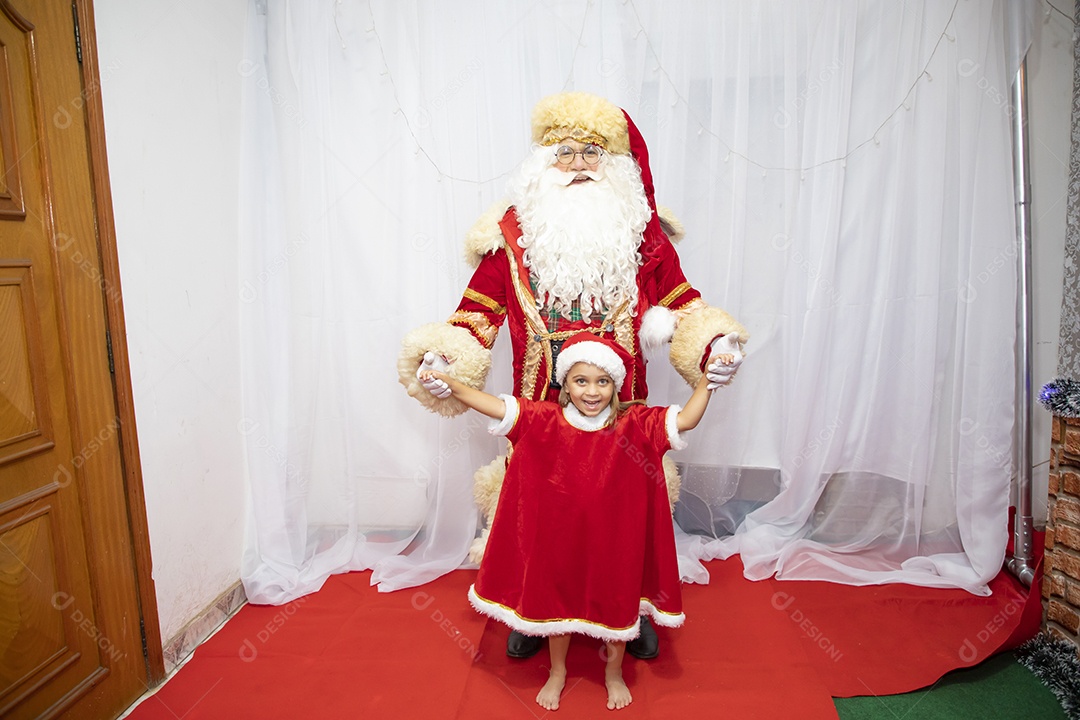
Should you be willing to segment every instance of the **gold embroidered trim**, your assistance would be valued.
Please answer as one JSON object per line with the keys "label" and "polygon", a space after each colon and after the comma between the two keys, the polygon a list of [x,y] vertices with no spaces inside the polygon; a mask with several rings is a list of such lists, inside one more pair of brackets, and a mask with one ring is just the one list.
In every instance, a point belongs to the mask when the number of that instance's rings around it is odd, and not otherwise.
{"label": "gold embroidered trim", "polygon": [[702,308],[708,307],[701,297],[695,298],[685,305],[677,309],[672,311],[675,314],[676,328],[683,318]]}
{"label": "gold embroidered trim", "polygon": [[606,149],[606,139],[598,134],[592,133],[582,128],[559,127],[557,128],[552,128],[546,131],[541,141],[541,145],[548,146],[569,139],[585,144],[593,144]]}
{"label": "gold embroidered trim", "polygon": [[506,314],[506,307],[499,304],[491,298],[470,288],[466,288],[463,294],[464,297],[478,303],[499,314]]}
{"label": "gold embroidered trim", "polygon": [[494,343],[498,333],[498,327],[489,322],[483,314],[478,312],[460,311],[455,311],[449,318],[447,322],[452,325],[465,324],[475,332],[482,340],[486,348],[490,349]]}
{"label": "gold embroidered trim", "polygon": [[685,617],[685,613],[681,612],[675,613],[676,612],[664,611],[656,606],[650,598],[640,598],[639,604],[642,602],[647,603],[653,611],[661,615],[674,618]]}
{"label": "gold embroidered trim", "polygon": [[[520,392],[522,397],[533,398],[538,378],[539,363],[543,352],[542,344],[535,339],[546,331],[546,326],[538,312],[535,298],[526,283],[522,283],[513,250],[504,246],[503,250],[508,258],[512,283],[517,301],[522,309],[526,324],[527,338],[528,343],[523,361],[521,385]],[[545,381],[544,394],[547,389],[547,381]]]}
{"label": "gold embroidered trim", "polygon": [[657,304],[660,306],[667,307],[678,297],[691,288],[690,282],[683,282],[674,289],[664,298]]}
{"label": "gold embroidered trim", "polygon": [[[615,341],[627,351],[634,360],[635,369],[637,365],[634,330],[632,317],[628,311],[625,304],[614,314],[613,323]],[[637,373],[633,372],[631,380],[631,397],[637,397],[636,383],[637,379]]]}

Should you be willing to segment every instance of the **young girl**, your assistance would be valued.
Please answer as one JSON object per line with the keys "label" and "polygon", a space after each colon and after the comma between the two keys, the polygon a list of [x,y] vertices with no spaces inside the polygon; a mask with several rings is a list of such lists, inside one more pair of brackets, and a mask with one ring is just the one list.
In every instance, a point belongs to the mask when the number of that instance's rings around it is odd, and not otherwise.
{"label": "young girl", "polygon": [[[631,396],[626,380],[634,361],[620,345],[584,331],[564,341],[556,363],[556,380],[562,387],[558,405],[501,395],[496,397],[464,385],[439,372],[425,372],[423,380],[440,380],[462,403],[496,420],[490,432],[508,437],[513,447],[486,550],[469,598],[475,608],[524,634],[548,637],[551,664],[548,679],[535,700],[547,710],[557,709],[566,678],[566,659],[571,632],[602,639],[607,645],[605,676],[609,709],[623,709],[632,699],[621,670],[626,641],[638,636],[640,614],[648,613],[655,624],[677,628],[684,620],[671,516],[661,458],[668,449],[686,447],[680,434],[697,426],[711,395],[704,375],[684,407],[652,407],[624,401]],[[710,360],[730,364],[734,357],[720,354]]]}

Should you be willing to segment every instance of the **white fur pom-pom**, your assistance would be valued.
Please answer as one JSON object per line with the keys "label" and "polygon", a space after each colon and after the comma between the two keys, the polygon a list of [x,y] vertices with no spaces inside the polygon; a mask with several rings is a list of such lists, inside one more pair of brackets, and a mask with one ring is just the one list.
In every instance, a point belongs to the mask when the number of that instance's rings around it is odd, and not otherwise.
{"label": "white fur pom-pom", "polygon": [[646,311],[642,318],[639,334],[639,339],[643,348],[650,349],[658,347],[670,341],[674,333],[676,325],[675,314],[666,307],[658,306],[653,306]]}

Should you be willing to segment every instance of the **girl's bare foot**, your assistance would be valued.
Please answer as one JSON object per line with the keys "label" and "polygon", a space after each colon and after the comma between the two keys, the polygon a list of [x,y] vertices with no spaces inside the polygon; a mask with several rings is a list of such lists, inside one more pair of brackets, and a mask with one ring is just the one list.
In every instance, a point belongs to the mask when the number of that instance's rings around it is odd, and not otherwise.
{"label": "girl's bare foot", "polygon": [[549,674],[549,678],[536,697],[536,702],[542,707],[548,710],[556,710],[558,709],[562,691],[565,685],[566,676],[565,671],[559,672],[552,670]]}
{"label": "girl's bare foot", "polygon": [[607,642],[605,646],[606,655],[605,672],[605,683],[608,693],[607,709],[612,710],[621,709],[629,705],[632,701],[631,693],[623,679],[622,670],[622,663],[625,653],[625,642]]}
{"label": "girl's bare foot", "polygon": [[621,673],[614,674],[606,672],[605,683],[608,693],[607,709],[612,710],[621,709],[632,703],[632,697],[628,687],[623,680]]}

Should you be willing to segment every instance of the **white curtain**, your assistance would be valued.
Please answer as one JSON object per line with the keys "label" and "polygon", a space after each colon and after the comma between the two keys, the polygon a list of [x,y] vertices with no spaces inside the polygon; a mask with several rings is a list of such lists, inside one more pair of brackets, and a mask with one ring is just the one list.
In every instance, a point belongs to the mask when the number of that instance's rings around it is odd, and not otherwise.
{"label": "white curtain", "polygon": [[[902,582],[983,592],[1004,558],[1012,458],[1015,243],[1008,89],[1026,40],[1012,41],[1002,1],[726,2],[438,2],[252,0],[244,63],[245,166],[242,170],[243,418],[251,506],[243,575],[252,602],[280,603],[318,589],[329,574],[371,568],[380,591],[415,586],[460,566],[477,529],[471,474],[503,449],[475,414],[447,420],[426,412],[396,384],[395,359],[404,332],[452,313],[471,274],[462,257],[462,238],[478,215],[502,195],[508,174],[528,151],[529,112],[538,98],[567,89],[594,91],[627,110],[648,141],[659,202],[673,209],[689,231],[678,249],[685,272],[708,302],[732,312],[753,334],[735,385],[718,392],[689,449],[675,454],[686,484],[677,514],[686,579],[708,581],[697,560],[740,554],[749,578],[821,579],[854,584]],[[689,391],[659,352],[648,371],[653,404],[682,401]],[[506,334],[497,341],[488,389],[499,393],[511,385]]]}

